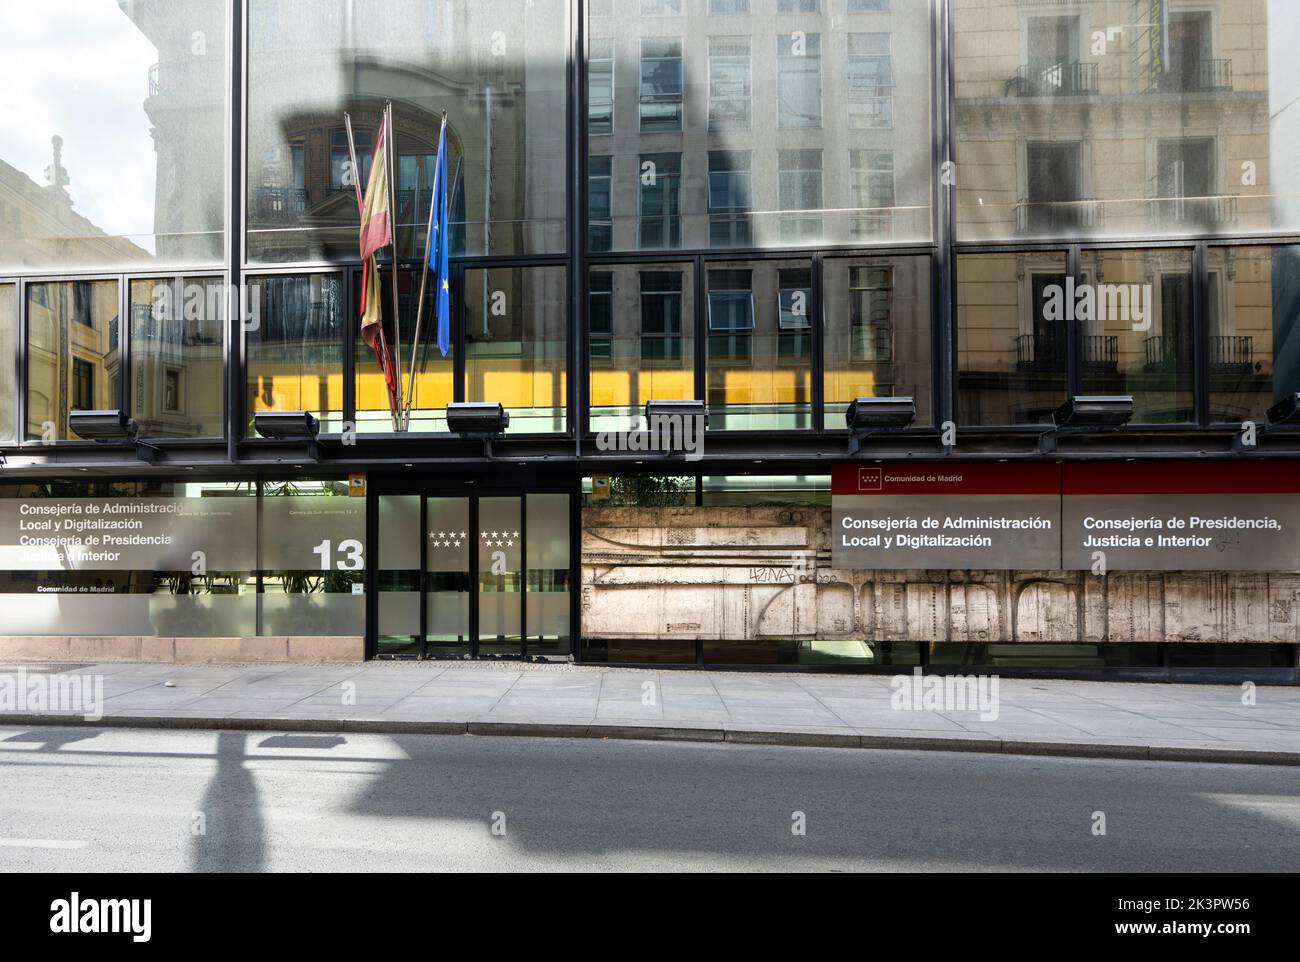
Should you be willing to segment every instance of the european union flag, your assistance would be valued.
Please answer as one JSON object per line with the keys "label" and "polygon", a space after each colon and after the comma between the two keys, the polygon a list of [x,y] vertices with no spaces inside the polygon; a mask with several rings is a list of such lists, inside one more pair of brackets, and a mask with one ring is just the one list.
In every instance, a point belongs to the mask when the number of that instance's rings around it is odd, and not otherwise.
{"label": "european union flag", "polygon": [[434,274],[436,285],[436,307],[438,348],[444,358],[450,352],[449,263],[450,234],[448,228],[448,168],[446,144],[446,123],[444,119],[439,138],[433,190],[433,238],[429,246],[429,266]]}

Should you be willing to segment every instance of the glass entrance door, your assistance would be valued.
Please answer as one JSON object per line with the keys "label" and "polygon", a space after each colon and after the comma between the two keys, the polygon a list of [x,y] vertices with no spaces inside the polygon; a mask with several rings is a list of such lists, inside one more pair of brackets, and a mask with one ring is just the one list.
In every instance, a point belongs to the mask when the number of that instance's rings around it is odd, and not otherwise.
{"label": "glass entrance door", "polygon": [[423,494],[379,494],[378,499],[379,568],[376,580],[375,652],[378,656],[410,658],[564,656],[572,653],[570,497],[568,493],[503,494],[456,496],[426,490]]}

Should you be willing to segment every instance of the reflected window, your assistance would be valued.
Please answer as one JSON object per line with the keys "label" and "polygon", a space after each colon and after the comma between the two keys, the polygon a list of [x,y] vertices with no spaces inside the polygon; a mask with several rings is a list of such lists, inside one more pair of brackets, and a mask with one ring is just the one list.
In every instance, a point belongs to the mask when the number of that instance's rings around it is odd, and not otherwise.
{"label": "reflected window", "polygon": [[501,403],[510,414],[509,434],[563,433],[567,424],[566,364],[568,313],[567,270],[561,266],[518,268],[473,269],[465,271],[464,292],[466,333],[465,400]]}
{"label": "reflected window", "polygon": [[744,262],[711,265],[706,273],[708,333],[706,368],[706,399],[710,412],[709,430],[779,430],[811,427],[811,264],[805,260]]}
{"label": "reflected window", "polygon": [[1270,406],[1300,393],[1300,246],[1211,248],[1209,252],[1208,373],[1211,422],[1239,425],[1248,420],[1262,424]]}
{"label": "reflected window", "polygon": [[682,46],[680,39],[643,38],[641,44],[640,125],[642,132],[676,131],[682,129],[683,83]]}
{"label": "reflected window", "polygon": [[247,310],[258,312],[255,327],[250,316],[245,326],[247,410],[250,416],[259,411],[308,411],[321,422],[321,433],[341,431],[343,415],[344,338],[349,336],[351,318],[345,318],[341,275],[323,274],[273,276],[251,279]]}
{"label": "reflected window", "polygon": [[219,278],[183,277],[131,281],[129,291],[132,384],[131,415],[136,419],[142,436],[173,438],[218,438],[224,436],[224,346],[225,288]]}
{"label": "reflected window", "polygon": [[911,396],[917,404],[917,425],[933,424],[932,401],[930,294],[930,260],[926,257],[892,258],[828,258],[824,261],[823,294],[825,301],[825,428],[845,430],[845,413],[850,402],[859,397]]}
{"label": "reflected window", "polygon": [[821,34],[796,32],[777,37],[778,107],[778,126],[782,128],[820,128],[822,121],[821,77]]}
{"label": "reflected window", "polygon": [[789,212],[782,215],[781,234],[783,239],[792,243],[815,242],[822,235],[823,178],[822,151],[814,149],[778,150],[779,205],[782,211]]}
{"label": "reflected window", "polygon": [[750,38],[746,36],[709,38],[709,129],[713,131],[732,130],[749,130],[751,123],[751,98],[752,94]]}
{"label": "reflected window", "polygon": [[645,248],[669,248],[681,246],[680,153],[642,155],[640,159],[640,247]]}
{"label": "reflected window", "polygon": [[1135,405],[1132,424],[1193,422],[1194,331],[1192,324],[1192,258],[1190,250],[1118,250],[1083,252],[1084,282],[1072,310],[1080,326],[1083,394],[1132,395]]}
{"label": "reflected window", "polygon": [[1008,426],[1050,423],[1052,414],[1067,397],[1066,323],[1063,312],[1053,309],[1067,289],[1066,257],[1063,252],[1036,252],[1023,254],[984,254],[959,256],[957,263],[958,388],[959,423],[974,426]]}
{"label": "reflected window", "polygon": [[885,33],[853,34],[847,35],[848,53],[849,126],[857,129],[888,128],[893,126],[893,68],[889,34]]}
{"label": "reflected window", "polygon": [[613,201],[613,158],[609,156],[591,156],[588,165],[588,183],[589,249],[593,252],[605,252],[612,249],[613,231],[612,205]]}
{"label": "reflected window", "polygon": [[588,84],[589,97],[588,132],[592,136],[606,135],[613,132],[615,93],[615,68],[613,39],[607,38],[593,38],[589,43]]}
{"label": "reflected window", "polygon": [[710,217],[710,242],[713,247],[751,246],[753,241],[752,220],[752,163],[750,151],[717,151],[709,151],[708,198]]}
{"label": "reflected window", "polygon": [[119,391],[121,360],[119,345],[119,289],[116,280],[33,283],[26,288],[27,359],[26,372],[27,406],[27,435],[28,439],[75,440],[69,429],[69,413],[74,410],[116,410],[122,406]]}
{"label": "reflected window", "polygon": [[693,272],[691,264],[614,265],[593,270],[590,275],[590,428],[594,433],[605,430],[626,431],[638,424],[648,400],[685,400],[697,397],[694,385]]}

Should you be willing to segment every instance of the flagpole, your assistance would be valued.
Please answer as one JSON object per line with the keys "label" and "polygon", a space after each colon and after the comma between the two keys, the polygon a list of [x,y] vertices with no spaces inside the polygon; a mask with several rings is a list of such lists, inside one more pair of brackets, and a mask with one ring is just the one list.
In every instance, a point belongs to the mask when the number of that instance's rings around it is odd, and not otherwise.
{"label": "flagpole", "polygon": [[[361,173],[357,161],[353,131],[349,112],[345,112],[345,124],[347,136],[352,174],[360,214],[364,212],[364,204],[360,182]],[[377,339],[381,349],[384,367],[388,364],[388,352],[381,322],[377,335]],[[395,432],[398,426],[397,414],[391,393],[386,391],[389,395],[390,416]],[[380,283],[379,278],[373,278],[371,282]],[[367,268],[363,262],[363,276]],[[385,382],[387,378],[385,373]]]}
{"label": "flagpole", "polygon": [[[421,336],[422,320],[422,313],[426,295],[429,261],[432,251],[435,214],[438,203],[437,190],[434,190],[430,208],[425,251],[423,259],[411,358],[411,366],[405,411],[405,421],[408,430],[415,386],[418,348]],[[447,112],[443,110],[438,143],[440,149],[445,149],[445,130],[447,122]],[[435,160],[435,171],[441,167],[442,158]],[[446,239],[439,237],[440,243],[446,243]],[[435,173],[435,182],[439,179]]]}
{"label": "flagpole", "polygon": [[[400,306],[398,284],[398,268],[399,254],[397,244],[397,224],[398,214],[396,185],[397,181],[395,135],[391,101],[386,103],[385,112],[387,127],[386,149],[388,168],[388,185],[390,204],[390,230],[392,245],[392,297],[394,324],[394,352],[395,378],[399,415],[403,407],[401,365]],[[407,426],[399,419],[399,431],[405,431]]]}

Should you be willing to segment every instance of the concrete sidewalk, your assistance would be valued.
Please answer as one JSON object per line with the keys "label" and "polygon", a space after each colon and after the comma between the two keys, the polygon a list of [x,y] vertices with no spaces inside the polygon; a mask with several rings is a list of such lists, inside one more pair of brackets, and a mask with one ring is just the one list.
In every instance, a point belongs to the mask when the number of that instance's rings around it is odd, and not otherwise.
{"label": "concrete sidewalk", "polygon": [[[31,677],[61,674],[103,676],[103,718],[94,724],[122,727],[169,727],[297,731],[466,734],[727,741],[768,744],[990,752],[1112,758],[1300,765],[1300,688],[1258,687],[1254,705],[1245,704],[1241,687],[1007,679],[998,680],[997,718],[983,718],[978,710],[897,710],[890,676],[633,670],[601,667],[504,663],[373,662],[353,665],[289,666],[189,666],[134,664],[0,666],[0,683],[21,669]],[[20,710],[0,712],[0,725],[87,724],[82,713]]]}

